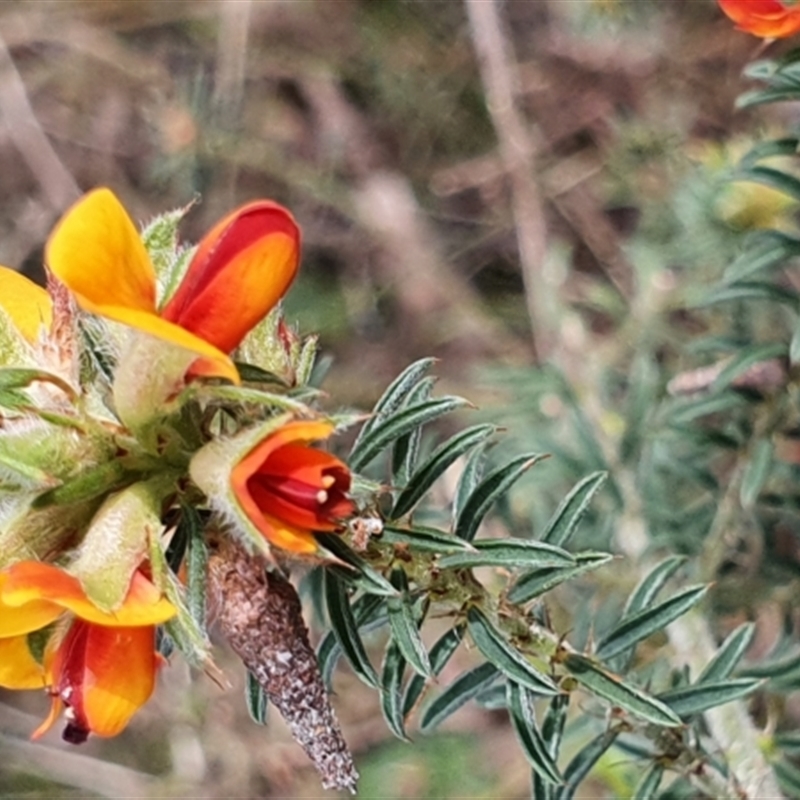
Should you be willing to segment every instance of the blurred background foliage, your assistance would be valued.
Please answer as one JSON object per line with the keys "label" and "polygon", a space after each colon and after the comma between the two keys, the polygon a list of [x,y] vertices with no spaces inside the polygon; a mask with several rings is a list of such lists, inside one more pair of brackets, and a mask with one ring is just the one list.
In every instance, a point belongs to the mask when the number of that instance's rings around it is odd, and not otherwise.
{"label": "blurred background foliage", "polygon": [[[229,208],[256,196],[272,197],[292,209],[304,231],[303,271],[285,306],[305,334],[316,330],[332,363],[325,384],[333,405],[369,408],[395,374],[416,358],[435,355],[443,386],[476,402],[459,420],[496,422],[508,429],[489,453],[499,464],[531,449],[553,454],[522,479],[488,524],[515,536],[540,531],[570,486],[596,469],[611,475],[574,540],[577,547],[615,551],[617,560],[547,599],[553,626],[583,645],[601,637],[616,621],[626,595],[661,555],[687,555],[675,585],[714,581],[699,621],[650,640],[639,656],[657,674],[656,650],[665,645],[671,666],[700,670],[723,637],[743,620],[757,623],[747,659],[755,676],[762,661],[784,655],[783,684],[749,702],[767,756],[783,751],[784,786],[794,786],[797,662],[798,520],[796,388],[789,365],[796,355],[797,274],[782,272],[773,292],[753,284],[753,231],[794,231],[800,197],[738,165],[755,141],[781,135],[797,123],[795,104],[736,110],[744,65],[761,54],[762,43],[736,31],[711,2],[630,0],[477,2],[406,0],[14,0],[0,4],[0,262],[41,278],[42,246],[53,224],[80,192],[98,185],[111,186],[138,220],[195,201],[182,233],[193,241]],[[69,749],[52,736],[35,747],[24,740],[47,705],[45,697],[0,696],[0,795],[10,797],[321,797],[316,775],[275,714],[266,729],[252,725],[241,702],[243,674],[222,655],[233,688],[224,693],[177,662],[163,672],[158,693],[120,739]],[[504,714],[470,705],[448,720],[442,732],[410,746],[391,739],[374,695],[345,668],[335,675],[335,703],[362,774],[361,797],[529,797],[531,775]],[[622,748],[607,751],[577,797],[629,797],[645,768]],[[603,727],[597,728],[573,726],[564,747],[576,749]],[[495,10],[501,37],[494,39],[480,6]],[[468,651],[442,675],[445,683],[469,664]],[[791,173],[790,147],[769,162]],[[441,486],[443,506],[454,488]],[[772,44],[770,58],[789,48]]]}

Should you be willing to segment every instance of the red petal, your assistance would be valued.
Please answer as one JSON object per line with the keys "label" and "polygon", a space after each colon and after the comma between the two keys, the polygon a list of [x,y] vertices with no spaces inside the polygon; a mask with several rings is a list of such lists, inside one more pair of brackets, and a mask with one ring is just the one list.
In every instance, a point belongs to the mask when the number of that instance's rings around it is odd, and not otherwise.
{"label": "red petal", "polygon": [[162,318],[177,324],[227,353],[235,349],[244,337],[277,303],[291,284],[298,266],[300,239],[299,229],[289,212],[279,205],[268,201],[258,201],[237,209],[221,221],[203,238],[178,289],[163,309]]}

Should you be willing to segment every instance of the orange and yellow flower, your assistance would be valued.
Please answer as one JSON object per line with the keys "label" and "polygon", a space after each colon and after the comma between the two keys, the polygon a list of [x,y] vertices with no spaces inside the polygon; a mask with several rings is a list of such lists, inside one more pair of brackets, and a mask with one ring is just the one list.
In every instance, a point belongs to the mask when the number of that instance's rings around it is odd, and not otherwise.
{"label": "orange and yellow flower", "polygon": [[334,532],[354,513],[355,505],[347,496],[351,483],[351,475],[346,465],[334,456],[309,446],[313,442],[329,438],[335,426],[327,420],[291,420],[284,417],[255,430],[248,430],[232,438],[212,441],[195,454],[190,466],[193,479],[224,517],[233,521],[246,532],[252,542],[266,552],[273,546],[297,554],[309,554],[319,550],[313,532]]}
{"label": "orange and yellow flower", "polygon": [[341,520],[353,514],[355,506],[347,496],[352,478],[346,465],[330,454],[307,446],[310,442],[327,438],[333,431],[333,425],[325,421],[294,421],[286,424],[260,442],[232,469],[230,479],[233,493],[247,517],[271,544],[293,552],[311,552],[318,549],[312,531],[333,531],[341,526]]}
{"label": "orange and yellow flower", "polygon": [[[0,572],[0,685],[14,689],[48,687],[53,699],[50,715],[34,734],[36,738],[47,731],[66,707],[68,724],[63,737],[75,743],[82,741],[92,732],[100,736],[113,736],[122,731],[136,710],[147,701],[153,690],[159,658],[155,649],[155,626],[173,617],[177,610],[139,569],[134,573],[127,595],[118,609],[109,612],[99,609],[88,599],[77,578],[50,564],[28,561],[17,563]],[[42,649],[41,658],[35,658],[31,649],[31,638],[56,622]]]}
{"label": "orange and yellow flower", "polygon": [[86,194],[64,215],[48,241],[45,261],[52,272],[73,293],[82,309],[121,323],[196,354],[192,373],[228,378],[238,383],[238,374],[229,354],[252,328],[275,306],[291,284],[298,266],[300,233],[288,210],[270,201],[255,201],[233,211],[213,227],[201,241],[176,292],[158,310],[156,273],[138,231],[114,193],[103,187]]}
{"label": "orange and yellow flower", "polygon": [[738,29],[752,34],[759,37],[772,39],[788,37],[800,32],[800,5],[783,3],[778,0],[717,0],[723,12],[736,23]]}

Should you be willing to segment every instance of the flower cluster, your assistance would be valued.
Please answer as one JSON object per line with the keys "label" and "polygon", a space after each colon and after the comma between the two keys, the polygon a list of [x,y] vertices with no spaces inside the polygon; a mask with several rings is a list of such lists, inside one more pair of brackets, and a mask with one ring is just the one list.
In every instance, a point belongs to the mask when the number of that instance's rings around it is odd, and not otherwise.
{"label": "flower cluster", "polygon": [[[62,218],[46,245],[47,291],[10,269],[0,266],[0,686],[12,689],[46,689],[52,699],[52,712],[34,735],[44,734],[64,711],[67,721],[63,738],[78,744],[90,734],[116,736],[151,695],[163,653],[176,644],[196,663],[210,664],[203,624],[192,614],[185,566],[188,528],[202,540],[209,534],[232,538],[263,565],[293,557],[324,557],[314,533],[337,531],[354,513],[349,469],[339,459],[311,445],[332,435],[337,425],[301,400],[311,393],[302,391],[315,343],[302,341],[284,324],[276,307],[297,273],[301,235],[291,214],[271,201],[255,201],[237,209],[215,225],[194,249],[179,246],[175,229],[184,211],[163,216],[140,233],[112,191],[99,188],[80,199]],[[196,525],[182,523],[190,510]],[[247,365],[232,360],[238,352]]]}

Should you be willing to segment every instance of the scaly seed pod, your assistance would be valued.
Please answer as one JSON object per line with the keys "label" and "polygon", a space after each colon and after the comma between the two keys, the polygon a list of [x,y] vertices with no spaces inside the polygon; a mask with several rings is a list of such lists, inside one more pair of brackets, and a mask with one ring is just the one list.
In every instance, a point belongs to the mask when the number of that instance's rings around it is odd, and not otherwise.
{"label": "scaly seed pod", "polygon": [[215,554],[209,558],[209,587],[218,625],[232,648],[242,660],[286,721],[294,738],[303,748],[321,775],[323,787],[327,789],[346,789],[354,793],[358,776],[352,758],[329,700],[302,616],[301,604],[293,585],[276,572],[270,572],[263,557],[249,554],[240,544],[227,538],[218,540]]}

